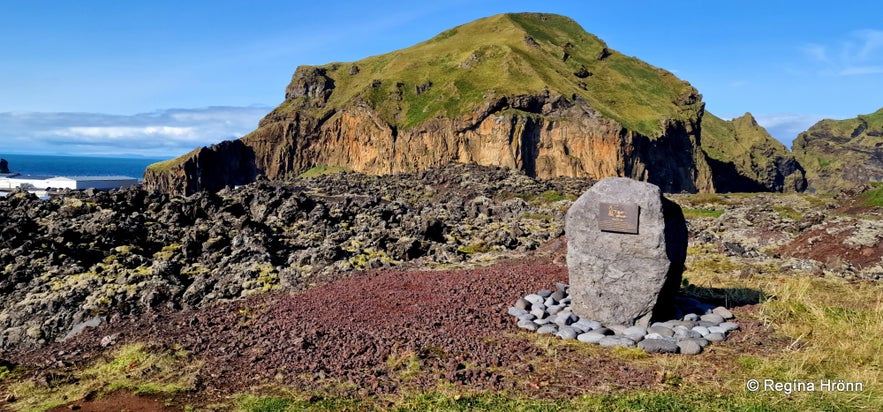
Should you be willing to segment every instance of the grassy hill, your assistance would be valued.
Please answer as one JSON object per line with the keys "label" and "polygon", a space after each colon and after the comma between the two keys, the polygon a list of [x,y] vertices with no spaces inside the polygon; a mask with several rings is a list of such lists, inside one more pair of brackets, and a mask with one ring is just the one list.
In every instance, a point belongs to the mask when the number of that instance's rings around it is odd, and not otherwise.
{"label": "grassy hill", "polygon": [[843,120],[826,119],[819,122],[798,136],[793,145],[794,155],[806,169],[811,188],[821,191],[834,191],[870,181],[880,181],[883,177],[883,122],[883,108],[873,113]]}
{"label": "grassy hill", "polygon": [[713,170],[716,190],[723,192],[732,192],[802,190],[806,185],[802,170],[795,161],[794,157],[783,144],[776,140],[748,113],[728,121],[706,112],[702,120],[701,146],[708,157]]}
{"label": "grassy hill", "polygon": [[[334,89],[320,113],[360,102],[367,103],[390,124],[406,129],[433,117],[457,117],[471,112],[492,96],[535,95],[549,91],[569,97],[580,96],[604,115],[651,138],[661,134],[660,119],[682,119],[682,105],[698,103],[700,98],[692,87],[666,71],[609,49],[603,41],[588,33],[573,20],[563,16],[545,14],[522,13],[496,15],[450,29],[429,40],[408,48],[350,63],[333,63],[318,67],[333,83]],[[275,112],[279,114],[303,109],[307,97],[285,101]]]}
{"label": "grassy hill", "polygon": [[[261,121],[256,130],[241,139],[267,178],[297,175],[313,167],[324,165],[375,173],[417,169],[457,161],[522,167],[532,174],[605,176],[648,170],[644,177],[679,192],[711,188],[704,157],[695,150],[696,130],[703,108],[701,97],[692,86],[666,71],[615,51],[567,17],[540,13],[497,14],[456,27],[414,46],[352,62],[298,67],[286,89],[286,99]],[[144,178],[149,188],[191,188],[202,175],[202,188],[211,186],[212,177],[200,174],[193,154],[150,166]],[[495,130],[493,137],[460,138],[490,115],[508,117],[512,130]],[[547,135],[540,167],[533,163],[540,154],[539,143],[529,140],[557,127],[556,135],[568,141],[553,145]],[[586,139],[597,140],[606,135],[608,148],[595,153]],[[217,152],[214,156],[221,163],[237,154]],[[562,114],[568,107],[578,107],[574,115]],[[627,153],[617,151],[630,145],[637,148]],[[632,142],[610,143],[625,136]]]}

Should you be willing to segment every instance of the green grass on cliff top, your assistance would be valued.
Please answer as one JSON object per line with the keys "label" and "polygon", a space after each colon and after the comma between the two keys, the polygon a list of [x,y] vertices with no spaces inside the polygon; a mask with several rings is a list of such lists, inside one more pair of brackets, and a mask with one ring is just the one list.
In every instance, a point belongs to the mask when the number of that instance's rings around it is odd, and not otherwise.
{"label": "green grass on cliff top", "polygon": [[[876,131],[878,132],[883,131],[883,107],[881,109],[873,113],[865,115],[859,115],[855,118],[840,120],[825,119],[818,122],[812,126],[805,132],[800,134],[795,142],[795,152],[799,151],[801,147],[807,143],[807,138],[811,136],[819,137],[819,143],[835,144],[842,143],[848,143],[853,145],[874,147],[876,144],[881,142],[881,137],[877,136],[871,136],[867,133]],[[858,130],[863,124],[866,126],[864,130]]]}
{"label": "green grass on cliff top", "polygon": [[[873,113],[865,115],[859,115],[854,118],[839,120],[824,119],[820,121],[808,129],[806,133],[810,134],[829,135],[841,139],[848,139],[855,143],[859,143],[865,141],[867,137],[867,132],[875,130],[879,131],[883,129],[883,108]],[[864,131],[853,136],[854,132],[863,122],[867,127]],[[879,142],[879,138],[875,142]]]}
{"label": "green grass on cliff top", "polygon": [[176,158],[166,160],[154,163],[147,166],[146,171],[157,173],[161,173],[168,172],[173,169],[179,167],[183,162],[197,154],[201,148],[197,148],[184,155],[180,156]]}
{"label": "green grass on cliff top", "polygon": [[[825,119],[818,122],[797,137],[794,142],[793,149],[794,156],[807,171],[813,176],[825,175],[831,181],[815,189],[826,190],[836,190],[838,185],[838,178],[828,177],[856,162],[862,162],[867,158],[854,148],[864,150],[873,149],[883,141],[883,137],[873,136],[868,132],[883,132],[883,108],[873,113],[842,120]],[[843,182],[846,186],[850,184]],[[864,124],[865,128],[861,129]]]}
{"label": "green grass on cliff top", "polygon": [[[663,119],[679,119],[695,114],[698,104],[684,108],[675,103],[689,96],[695,89],[668,72],[609,49],[609,56],[598,59],[607,45],[567,17],[547,14],[523,13],[497,15],[472,22],[446,31],[429,40],[408,48],[350,63],[334,63],[321,66],[336,85],[324,110],[343,108],[360,100],[368,103],[391,125],[408,128],[434,117],[457,117],[473,111],[483,102],[495,96],[541,94],[546,90],[568,97],[579,95],[603,114],[618,121],[626,127],[652,138],[661,134]],[[286,101],[276,112],[296,111],[299,101]],[[418,94],[416,86],[431,84],[431,88]],[[582,79],[575,74],[584,69],[592,74]],[[358,66],[358,74],[350,74],[353,66]]]}
{"label": "green grass on cliff top", "polygon": [[710,157],[719,161],[738,163],[737,159],[747,160],[750,164],[752,160],[747,158],[754,149],[767,149],[777,154],[788,155],[788,150],[784,145],[774,139],[765,129],[758,125],[752,115],[748,113],[740,117],[727,121],[707,112],[703,115],[702,122],[701,146]]}

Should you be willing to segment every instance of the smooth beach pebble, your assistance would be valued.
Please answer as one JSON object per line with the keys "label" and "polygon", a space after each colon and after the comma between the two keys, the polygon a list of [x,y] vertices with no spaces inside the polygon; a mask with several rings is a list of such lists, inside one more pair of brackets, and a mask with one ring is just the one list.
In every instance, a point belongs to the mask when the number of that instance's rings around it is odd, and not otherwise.
{"label": "smooth beach pebble", "polygon": [[675,299],[675,307],[671,313],[675,315],[675,319],[653,322],[647,327],[636,325],[609,324],[605,325],[595,320],[584,318],[572,313],[570,290],[568,285],[559,283],[554,290],[543,290],[516,300],[514,306],[508,307],[507,313],[517,319],[517,328],[542,334],[553,335],[565,340],[577,340],[584,343],[597,344],[609,348],[618,347],[639,348],[648,353],[657,354],[671,354],[696,355],[702,353],[704,348],[712,342],[720,342],[726,340],[728,334],[739,329],[739,325],[734,321],[732,312],[721,306],[716,307],[690,298],[679,296]]}

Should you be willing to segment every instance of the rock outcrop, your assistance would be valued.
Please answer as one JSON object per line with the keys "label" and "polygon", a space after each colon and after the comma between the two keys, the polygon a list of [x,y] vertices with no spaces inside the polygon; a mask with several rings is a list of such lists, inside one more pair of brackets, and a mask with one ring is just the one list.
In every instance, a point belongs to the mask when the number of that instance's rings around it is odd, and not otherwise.
{"label": "rock outcrop", "polygon": [[353,271],[395,265],[403,262],[454,265],[487,260],[492,254],[506,250],[528,251],[563,233],[562,209],[592,182],[565,178],[537,181],[516,170],[463,165],[451,165],[414,174],[375,176],[349,172],[287,182],[260,182],[240,188],[180,197],[132,188],[105,192],[93,191],[73,192],[44,201],[27,192],[16,191],[0,199],[0,295],[0,350],[23,348],[68,337],[87,326],[121,315],[168,309],[194,308],[282,287],[298,289]]}
{"label": "rock outcrop", "polygon": [[227,187],[233,187],[254,182],[258,174],[256,168],[254,151],[240,140],[233,140],[197,149],[184,156],[186,160],[179,163],[174,160],[154,164],[145,171],[143,178],[149,187],[163,188],[166,192],[181,194],[191,194],[203,191],[216,192]]}
{"label": "rock outcrop", "polygon": [[795,156],[806,169],[809,188],[814,191],[833,192],[870,182],[877,182],[883,180],[883,108],[874,113],[844,120],[822,120],[811,127],[796,138],[792,147]]}
{"label": "rock outcrop", "polygon": [[[351,63],[298,67],[285,94],[285,101],[260,122],[258,129],[239,140],[241,146],[227,145],[232,151],[218,158],[242,158],[238,150],[254,156],[254,171],[271,179],[289,177],[319,166],[337,166],[364,173],[385,174],[423,170],[454,162],[514,168],[538,178],[569,176],[597,179],[612,176],[623,176],[654,183],[667,192],[714,191],[710,168],[698,145],[699,127],[704,105],[696,90],[670,73],[618,53],[566,17],[544,14],[507,14],[486,18],[447,31],[413,47]],[[150,167],[144,177],[146,188],[189,194],[255,178],[250,167],[207,173],[198,152]]]}
{"label": "rock outcrop", "polygon": [[759,125],[750,113],[746,113],[742,116],[726,121],[706,111],[702,120],[701,147],[707,156],[712,172],[715,189],[719,192],[800,192],[806,189],[807,183],[802,167],[784,145],[773,138],[764,128]]}
{"label": "rock outcrop", "polygon": [[11,173],[8,167],[8,161],[5,159],[0,158],[0,173],[5,174]]}

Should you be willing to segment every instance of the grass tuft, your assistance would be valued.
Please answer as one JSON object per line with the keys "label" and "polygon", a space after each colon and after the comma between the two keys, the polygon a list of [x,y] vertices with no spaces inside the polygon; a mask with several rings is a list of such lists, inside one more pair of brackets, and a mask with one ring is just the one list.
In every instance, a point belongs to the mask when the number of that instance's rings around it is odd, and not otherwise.
{"label": "grass tuft", "polygon": [[18,400],[9,405],[13,410],[26,411],[37,411],[50,409],[64,404],[82,399],[91,393],[103,394],[122,389],[131,391],[136,394],[176,393],[193,389],[195,372],[199,365],[193,362],[185,352],[172,352],[156,353],[147,350],[144,344],[134,344],[122,347],[114,353],[113,358],[69,375],[57,374],[49,375],[49,385],[39,385],[32,381],[25,381],[10,383],[8,391]]}
{"label": "grass tuft", "polygon": [[727,205],[731,203],[723,196],[719,194],[715,193],[699,193],[686,196],[685,200],[691,205],[696,206],[712,204],[713,205]]}
{"label": "grass tuft", "polygon": [[797,211],[793,208],[789,206],[773,206],[774,211],[781,216],[793,220],[798,221],[803,218],[803,214]]}
{"label": "grass tuft", "polygon": [[686,219],[690,219],[703,218],[711,218],[715,219],[719,217],[724,214],[724,211],[722,210],[703,208],[687,208],[682,210]]}
{"label": "grass tuft", "polygon": [[874,207],[883,207],[883,184],[876,184],[874,188],[861,194],[860,197],[860,201],[863,206]]}

